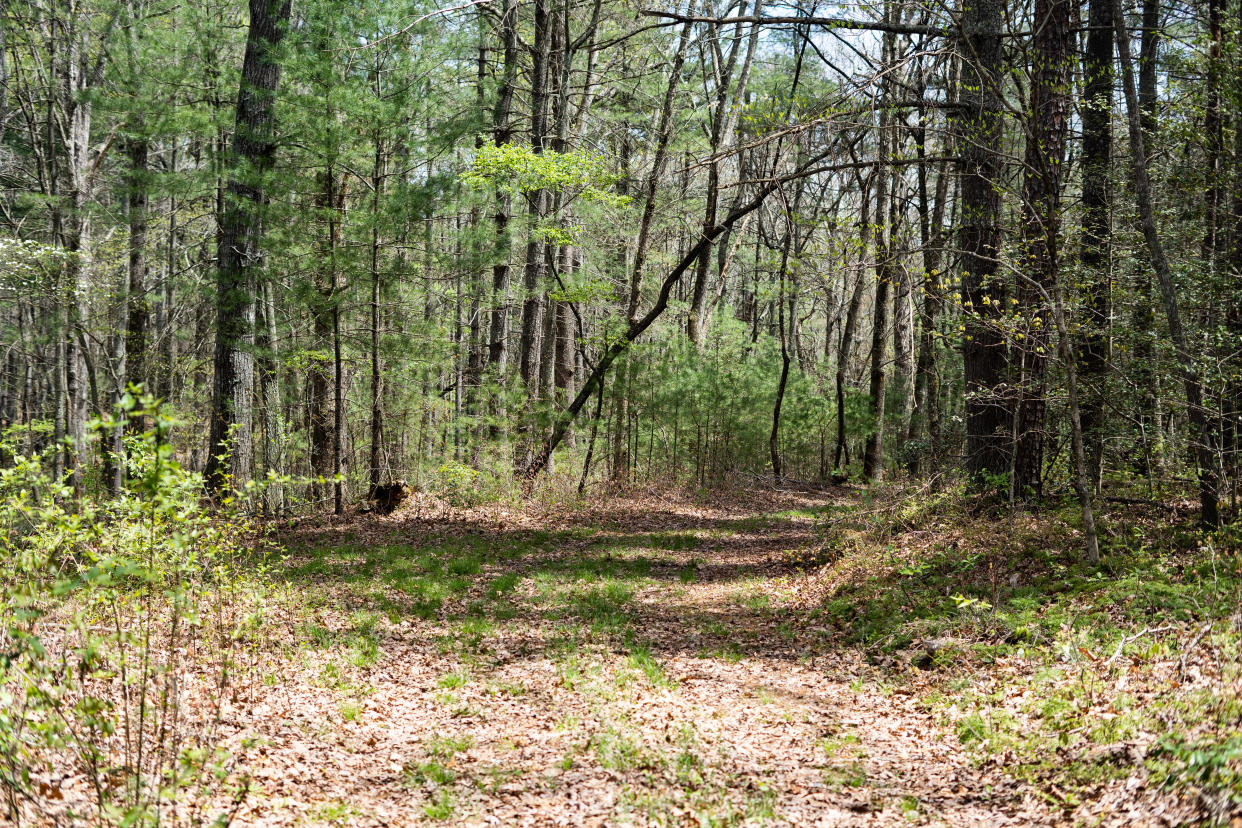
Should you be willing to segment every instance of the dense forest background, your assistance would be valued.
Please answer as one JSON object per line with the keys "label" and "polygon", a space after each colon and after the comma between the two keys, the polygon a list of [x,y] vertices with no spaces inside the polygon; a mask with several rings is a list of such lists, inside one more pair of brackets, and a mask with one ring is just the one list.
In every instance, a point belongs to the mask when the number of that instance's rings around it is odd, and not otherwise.
{"label": "dense forest background", "polygon": [[585,825],[597,826],[1242,825],[1242,136],[1242,0],[512,0],[0,0],[0,823],[36,826]]}
{"label": "dense forest background", "polygon": [[1209,525],[1236,510],[1242,321],[1242,99],[1239,4],[1093,0],[767,4],[762,0],[657,8],[600,0],[481,0],[453,6],[325,0],[177,3],[148,0],[26,0],[0,11],[1,418],[7,455],[40,453],[79,490],[120,490],[135,424],[112,414],[132,389],[161,398],[177,417],[171,443],[216,494],[263,482],[255,497],[270,514],[352,504],[394,479],[482,498],[551,467],[567,483],[660,481],[707,485],[738,478],[810,481],[964,470],[975,486],[1021,504],[1059,493],[1151,499],[1193,489]]}

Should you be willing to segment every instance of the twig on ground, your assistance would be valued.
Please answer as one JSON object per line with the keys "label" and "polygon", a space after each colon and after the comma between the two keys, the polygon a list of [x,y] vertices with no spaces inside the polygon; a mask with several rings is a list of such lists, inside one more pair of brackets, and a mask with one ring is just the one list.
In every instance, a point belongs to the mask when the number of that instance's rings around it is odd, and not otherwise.
{"label": "twig on ground", "polygon": [[1120,656],[1125,646],[1146,636],[1164,632],[1174,631],[1178,628],[1174,625],[1169,625],[1165,626],[1152,628],[1147,628],[1132,636],[1123,637],[1119,643],[1114,653],[1105,664],[1105,668],[1111,668],[1114,663]]}
{"label": "twig on ground", "polygon": [[1139,498],[1112,496],[1103,498],[1105,502],[1124,505],[1133,505],[1146,506],[1163,510],[1176,515],[1178,510],[1176,506],[1158,501]]}

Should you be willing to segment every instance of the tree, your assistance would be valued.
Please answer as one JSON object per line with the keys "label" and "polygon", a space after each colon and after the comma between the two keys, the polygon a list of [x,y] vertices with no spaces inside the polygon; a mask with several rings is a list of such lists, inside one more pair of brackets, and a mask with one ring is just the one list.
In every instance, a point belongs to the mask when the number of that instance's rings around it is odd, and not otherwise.
{"label": "tree", "polygon": [[1003,236],[1001,191],[1002,169],[1002,113],[999,90],[1004,69],[1001,41],[1005,5],[997,0],[966,0],[961,17],[962,90],[958,140],[959,169],[961,178],[958,238],[962,301],[966,311],[963,341],[966,423],[965,469],[977,485],[1010,471],[1008,436],[1011,420],[1012,398],[1007,388],[1009,355],[998,324],[1008,291],[997,270]]}
{"label": "tree", "polygon": [[1093,488],[1099,489],[1103,460],[1104,398],[1102,383],[1107,369],[1110,307],[1109,297],[1112,278],[1110,246],[1111,232],[1110,213],[1112,197],[1110,171],[1112,155],[1113,63],[1112,0],[1090,0],[1088,16],[1088,27],[1083,60],[1083,88],[1080,106],[1082,125],[1082,173],[1083,231],[1079,259],[1089,284],[1086,306],[1086,332],[1081,345],[1081,365],[1086,397],[1082,410],[1082,423]]}
{"label": "tree", "polygon": [[1195,453],[1201,501],[1200,522],[1213,528],[1220,522],[1218,486],[1220,480],[1215,467],[1217,455],[1217,432],[1209,427],[1205,410],[1202,381],[1183,326],[1172,272],[1159,231],[1152,202],[1141,113],[1130,50],[1130,40],[1123,9],[1119,0],[1113,0],[1113,16],[1126,104],[1134,196],[1149,257],[1160,288],[1168,326],[1185,392],[1191,444]]}
{"label": "tree", "polygon": [[1061,187],[1069,120],[1071,33],[1071,3],[1067,0],[1036,0],[1032,51],[1030,116],[1028,120],[1024,170],[1022,263],[1027,278],[1021,281],[1017,292],[1019,305],[1025,315],[1023,348],[1019,348],[1022,380],[1015,432],[1013,492],[1015,498],[1043,497],[1043,447],[1046,424],[1046,376],[1050,341],[1045,298],[1057,283],[1058,269]]}
{"label": "tree", "polygon": [[210,423],[209,454],[205,477],[210,492],[221,497],[229,487],[241,487],[252,477],[253,447],[251,424],[254,366],[255,275],[262,259],[263,215],[266,197],[264,177],[273,167],[275,152],[275,96],[281,77],[279,46],[284,38],[291,13],[291,0],[250,0],[250,21],[237,104],[231,161],[232,173],[218,222],[216,297],[216,327],[212,413]]}

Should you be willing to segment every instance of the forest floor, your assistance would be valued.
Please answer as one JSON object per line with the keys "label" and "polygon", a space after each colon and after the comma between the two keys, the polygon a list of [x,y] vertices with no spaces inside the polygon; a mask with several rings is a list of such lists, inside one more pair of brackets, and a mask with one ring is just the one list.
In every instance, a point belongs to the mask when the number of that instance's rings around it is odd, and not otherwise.
{"label": "forest floor", "polygon": [[[1107,578],[1080,568],[1069,519],[975,516],[928,494],[877,501],[845,489],[826,492],[761,491],[728,495],[635,495],[570,507],[533,509],[414,507],[393,516],[304,521],[278,533],[288,555],[275,572],[288,584],[272,625],[284,637],[244,693],[222,712],[227,741],[250,775],[249,792],[234,824],[395,826],[412,824],[513,825],[1177,825],[1208,819],[1241,826],[1242,709],[1238,660],[1237,573],[1219,571],[1214,585],[1174,558],[1117,552]],[[1156,618],[1151,600],[1168,600],[1173,581],[1201,590]],[[1142,525],[1105,516],[1104,527]]]}

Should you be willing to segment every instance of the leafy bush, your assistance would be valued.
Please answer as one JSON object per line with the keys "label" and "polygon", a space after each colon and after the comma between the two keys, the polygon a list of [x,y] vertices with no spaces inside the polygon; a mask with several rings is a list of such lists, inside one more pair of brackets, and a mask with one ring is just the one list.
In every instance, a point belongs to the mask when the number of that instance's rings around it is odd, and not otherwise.
{"label": "leafy bush", "polygon": [[11,466],[0,470],[0,728],[0,787],[9,820],[21,824],[35,815],[76,824],[129,825],[227,824],[248,789],[232,755],[224,748],[218,724],[226,694],[237,694],[257,653],[262,597],[253,577],[242,577],[241,564],[251,565],[254,532],[244,519],[212,513],[201,503],[202,480],[180,468],[166,439],[171,423],[158,405],[126,398],[122,414],[150,428],[129,440],[129,483],[117,498],[72,500],[70,488],[50,474],[38,458],[21,456],[10,446]]}
{"label": "leafy bush", "polygon": [[463,464],[454,461],[450,461],[443,464],[438,470],[432,485],[436,495],[453,505],[462,507],[476,505],[480,500],[478,486],[479,472]]}

